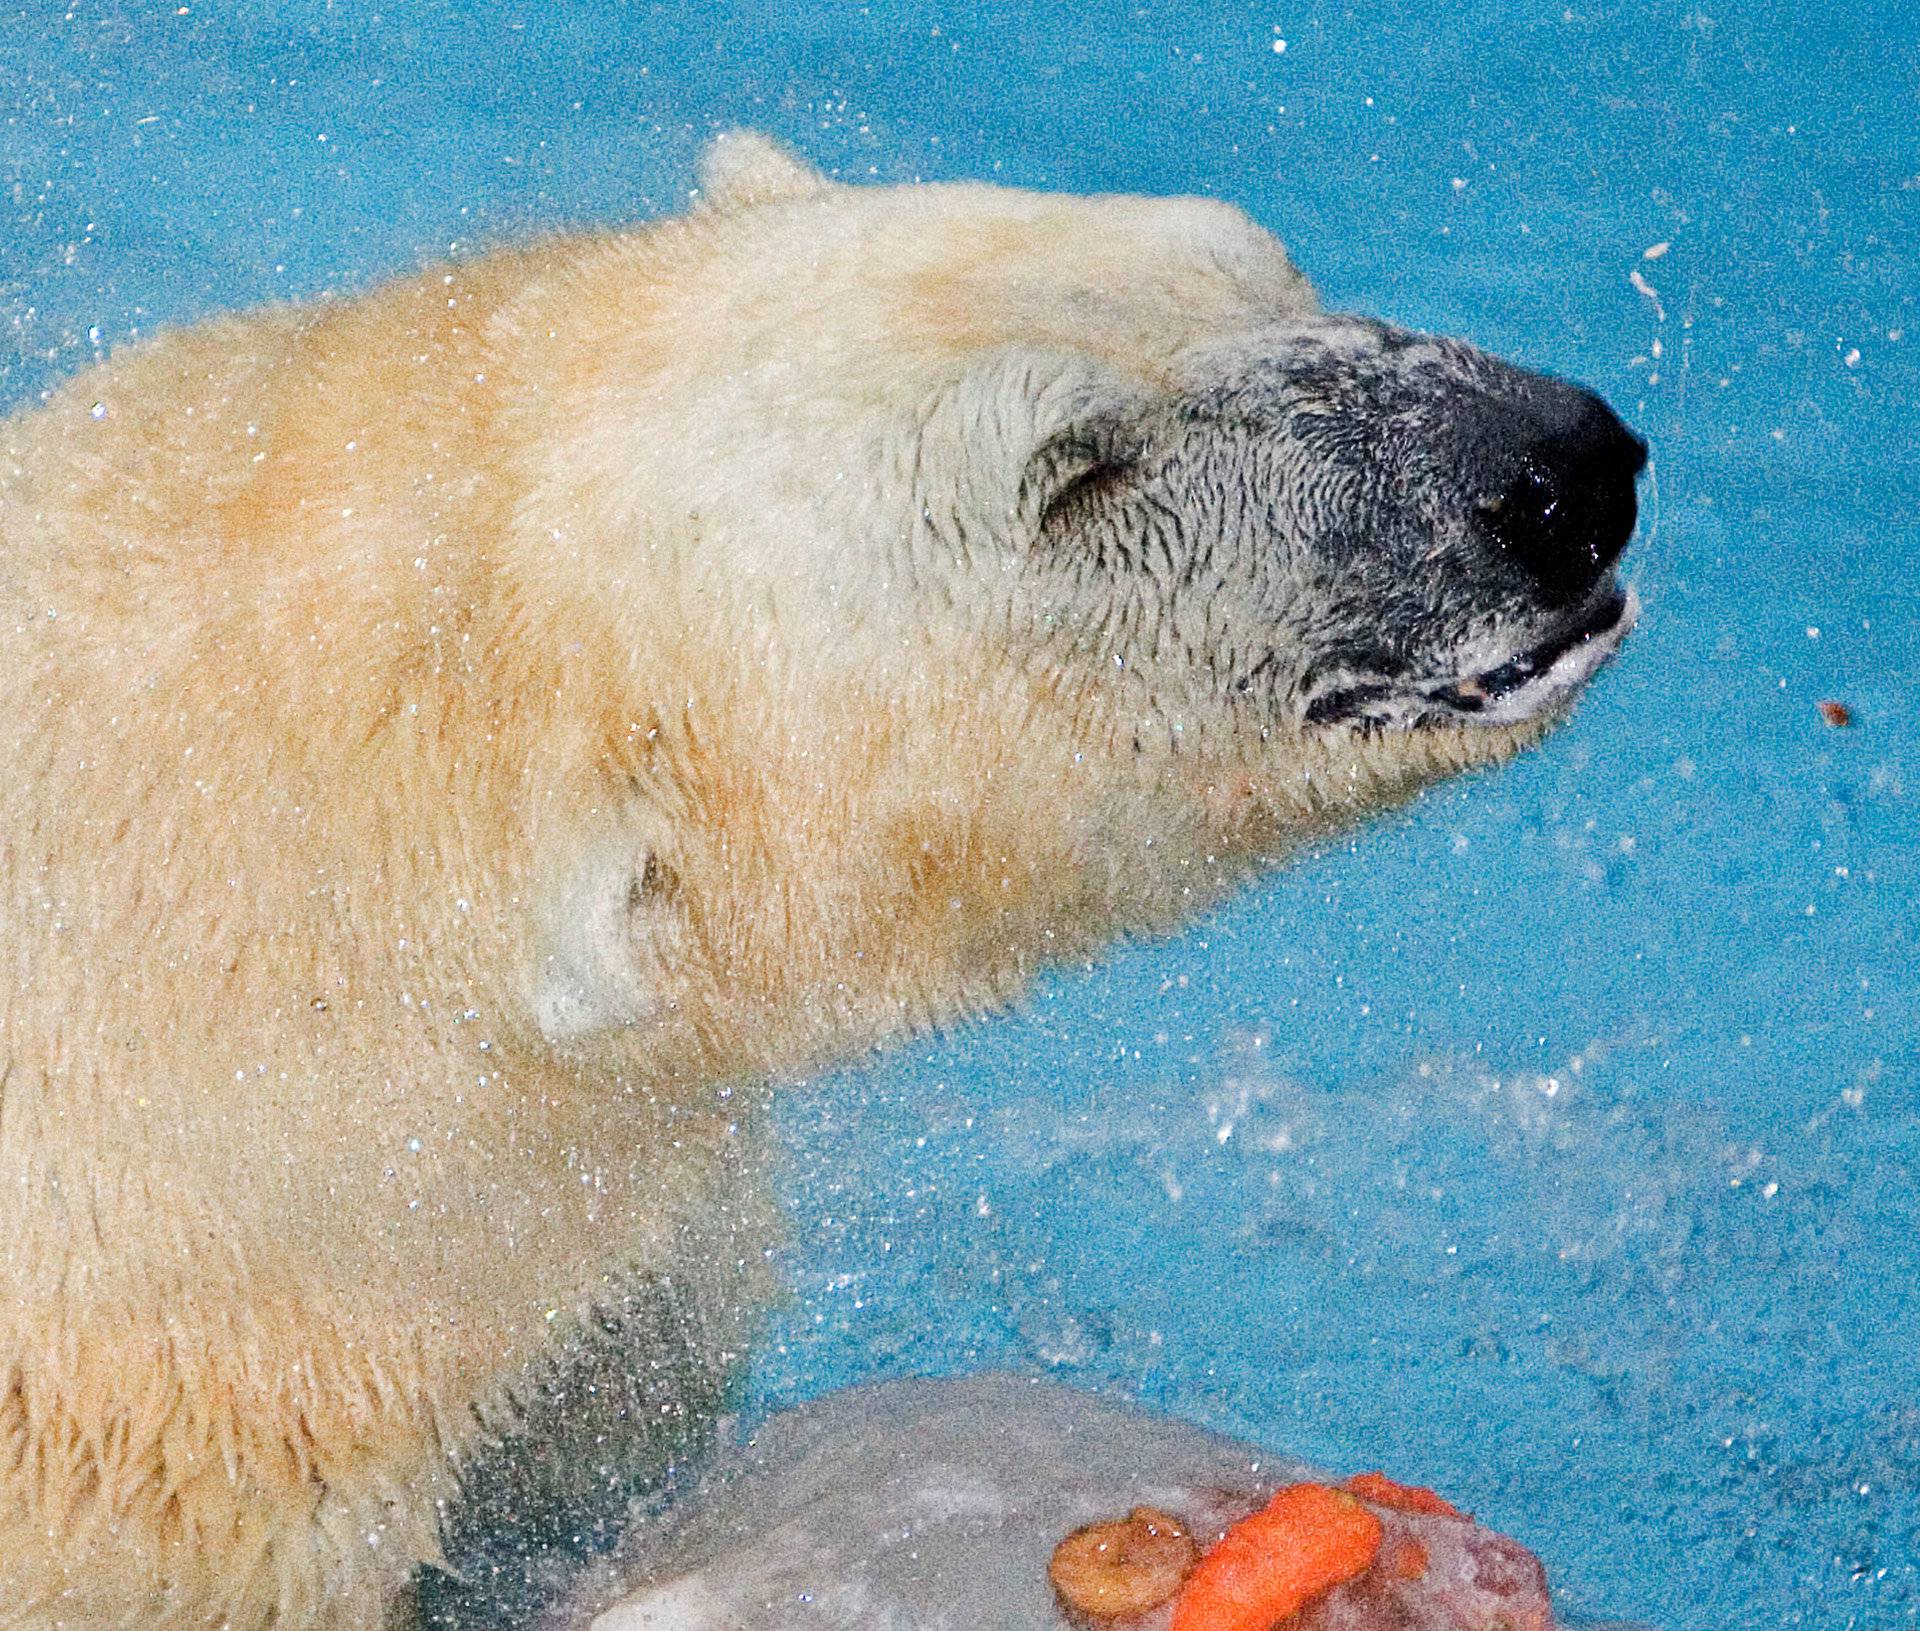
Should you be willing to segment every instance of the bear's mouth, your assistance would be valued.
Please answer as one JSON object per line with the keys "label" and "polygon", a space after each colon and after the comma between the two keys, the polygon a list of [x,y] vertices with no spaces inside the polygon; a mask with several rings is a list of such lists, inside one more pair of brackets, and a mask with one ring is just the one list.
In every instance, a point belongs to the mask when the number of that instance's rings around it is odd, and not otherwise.
{"label": "bear's mouth", "polygon": [[1342,682],[1314,696],[1304,708],[1304,721],[1311,725],[1410,730],[1430,726],[1505,726],[1523,723],[1563,709],[1619,647],[1639,617],[1640,603],[1636,593],[1607,581],[1553,630],[1516,652],[1476,660],[1465,671],[1429,680],[1342,676]]}
{"label": "bear's mouth", "polygon": [[1566,704],[1616,651],[1637,620],[1641,607],[1636,593],[1608,584],[1590,603],[1550,636],[1490,669],[1426,689],[1428,697],[1466,722],[1493,725],[1521,723]]}

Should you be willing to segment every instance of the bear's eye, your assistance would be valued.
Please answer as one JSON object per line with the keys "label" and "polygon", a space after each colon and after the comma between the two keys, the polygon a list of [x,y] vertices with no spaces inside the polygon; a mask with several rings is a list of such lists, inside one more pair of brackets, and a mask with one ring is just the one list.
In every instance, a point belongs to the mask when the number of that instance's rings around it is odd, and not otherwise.
{"label": "bear's eye", "polygon": [[1029,496],[1038,498],[1036,531],[1058,524],[1064,516],[1099,499],[1135,469],[1139,450],[1123,443],[1116,437],[1082,429],[1055,439],[1033,460],[1028,477]]}
{"label": "bear's eye", "polygon": [[1095,501],[1126,474],[1128,467],[1103,461],[1092,463],[1075,473],[1048,496],[1042,512],[1041,523],[1044,527],[1077,504],[1082,505]]}

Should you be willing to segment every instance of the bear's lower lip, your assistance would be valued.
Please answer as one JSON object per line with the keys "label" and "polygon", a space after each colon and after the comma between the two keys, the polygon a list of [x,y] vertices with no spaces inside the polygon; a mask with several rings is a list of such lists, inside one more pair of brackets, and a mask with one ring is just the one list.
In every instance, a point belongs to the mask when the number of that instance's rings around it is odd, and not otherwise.
{"label": "bear's lower lip", "polygon": [[1636,594],[1608,581],[1545,639],[1464,677],[1412,682],[1359,676],[1312,699],[1304,711],[1304,723],[1315,726],[1341,726],[1366,730],[1415,729],[1434,726],[1503,726],[1522,723],[1565,706],[1618,647],[1636,622],[1641,607]]}
{"label": "bear's lower lip", "polygon": [[1555,634],[1491,669],[1429,692],[1430,699],[1458,716],[1462,724],[1508,725],[1534,718],[1569,700],[1617,649],[1637,620],[1641,606],[1636,592],[1610,584]]}

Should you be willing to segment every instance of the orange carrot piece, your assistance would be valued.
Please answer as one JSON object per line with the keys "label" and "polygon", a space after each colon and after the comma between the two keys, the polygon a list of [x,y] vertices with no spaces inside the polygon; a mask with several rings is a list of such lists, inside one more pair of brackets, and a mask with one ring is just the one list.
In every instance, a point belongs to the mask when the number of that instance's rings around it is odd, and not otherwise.
{"label": "orange carrot piece", "polygon": [[1351,1494],[1323,1485],[1304,1483],[1281,1488],[1264,1508],[1231,1527],[1193,1570],[1176,1602],[1170,1631],[1267,1631],[1325,1593],[1369,1568],[1380,1547],[1384,1528]]}
{"label": "orange carrot piece", "polygon": [[1407,1512],[1465,1520],[1468,1516],[1430,1488],[1402,1484],[1376,1471],[1357,1474],[1347,1480],[1344,1487],[1350,1492],[1376,1504]]}

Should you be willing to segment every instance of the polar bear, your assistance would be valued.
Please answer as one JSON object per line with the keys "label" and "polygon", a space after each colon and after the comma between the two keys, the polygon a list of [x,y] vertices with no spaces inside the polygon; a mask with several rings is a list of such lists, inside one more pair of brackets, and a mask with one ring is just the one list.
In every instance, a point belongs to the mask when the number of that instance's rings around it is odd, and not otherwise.
{"label": "polar bear", "polygon": [[1596,397],[1452,342],[1323,311],[1277,241],[1221,202],[1048,196],[976,185],[843,187],[758,136],[716,142],[686,217],[448,264],[358,297],[210,322],[117,354],[0,428],[0,1270],[0,1624],[21,1627],[369,1627],[392,1615],[423,1565],[487,1573],[481,1530],[550,1511],[553,1484],[620,1493],[621,1457],[668,1443],[660,1422],[710,1407],[752,1325],[770,1225],[753,1170],[753,1110],[771,1082],[1011,997],[1039,964],[1175,924],[1296,844],[1536,740],[1626,633],[1633,607],[1615,584],[1645,450]]}

